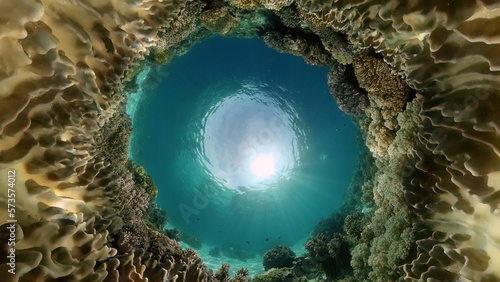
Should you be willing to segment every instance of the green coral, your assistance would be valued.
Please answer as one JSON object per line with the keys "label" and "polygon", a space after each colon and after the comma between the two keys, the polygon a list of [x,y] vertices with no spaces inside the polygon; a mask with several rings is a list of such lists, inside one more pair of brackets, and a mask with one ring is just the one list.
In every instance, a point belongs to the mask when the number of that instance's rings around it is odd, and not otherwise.
{"label": "green coral", "polygon": [[156,199],[158,192],[157,188],[152,178],[146,171],[143,167],[137,164],[133,160],[129,160],[127,164],[127,168],[132,174],[132,179],[136,186],[146,192],[150,203]]}
{"label": "green coral", "polygon": [[214,33],[225,35],[233,33],[235,30],[239,28],[239,23],[238,18],[231,14],[228,7],[220,7],[212,9],[204,11],[201,15],[200,19],[204,27]]}

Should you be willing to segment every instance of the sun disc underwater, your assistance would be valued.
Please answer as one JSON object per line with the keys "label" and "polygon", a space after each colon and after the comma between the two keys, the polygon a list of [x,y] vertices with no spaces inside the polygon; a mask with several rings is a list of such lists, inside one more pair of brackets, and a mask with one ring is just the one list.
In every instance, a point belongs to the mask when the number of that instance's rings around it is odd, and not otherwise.
{"label": "sun disc underwater", "polygon": [[274,159],[272,155],[260,154],[258,154],[254,159],[251,164],[251,169],[252,173],[260,179],[263,179],[268,177],[276,172],[275,163]]}

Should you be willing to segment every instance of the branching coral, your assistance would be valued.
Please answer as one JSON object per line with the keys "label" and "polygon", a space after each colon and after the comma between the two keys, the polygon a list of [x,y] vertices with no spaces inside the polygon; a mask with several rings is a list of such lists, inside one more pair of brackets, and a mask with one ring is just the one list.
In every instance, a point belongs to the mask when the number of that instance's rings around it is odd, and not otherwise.
{"label": "branching coral", "polygon": [[232,282],[247,282],[251,281],[251,278],[247,276],[249,276],[249,272],[248,270],[244,268],[240,268],[236,273],[233,279],[232,278]]}

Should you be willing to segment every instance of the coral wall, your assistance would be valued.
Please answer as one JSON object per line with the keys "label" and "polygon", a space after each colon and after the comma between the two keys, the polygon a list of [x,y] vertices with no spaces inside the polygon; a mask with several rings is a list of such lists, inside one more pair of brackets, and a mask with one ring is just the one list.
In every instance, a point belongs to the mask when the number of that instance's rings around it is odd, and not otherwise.
{"label": "coral wall", "polygon": [[[12,280],[45,280],[63,278],[76,281],[159,280],[177,281],[228,280],[227,265],[215,274],[207,270],[194,251],[181,249],[177,243],[142,223],[150,199],[141,184],[133,181],[138,172],[126,166],[126,144],[117,144],[115,139],[130,135],[130,125],[123,113],[123,82],[129,81],[139,67],[138,62],[147,56],[159,63],[165,63],[173,56],[187,51],[191,45],[211,35],[258,36],[276,50],[302,56],[309,64],[330,66],[329,88],[343,110],[356,116],[368,147],[375,160],[375,171],[363,188],[363,198],[368,207],[362,222],[367,222],[360,237],[351,242],[352,274],[358,280],[447,280],[500,281],[500,247],[499,226],[500,180],[498,100],[500,81],[499,2],[482,0],[446,1],[392,1],[230,0],[226,1],[138,0],[115,1],[91,0],[18,0],[0,2],[0,216],[1,222],[0,271],[7,271],[10,248],[5,239],[14,236],[16,245],[16,274],[6,278]],[[7,212],[13,198],[15,193],[15,213]],[[245,280],[246,272],[242,270],[238,279]],[[415,91],[418,98],[409,103]]]}

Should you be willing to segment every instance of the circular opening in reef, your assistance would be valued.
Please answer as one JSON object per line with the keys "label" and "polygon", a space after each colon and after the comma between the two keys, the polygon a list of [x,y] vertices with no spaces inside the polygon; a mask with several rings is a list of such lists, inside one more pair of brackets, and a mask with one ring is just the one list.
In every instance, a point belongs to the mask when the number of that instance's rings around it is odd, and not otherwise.
{"label": "circular opening in reef", "polygon": [[203,161],[204,166],[223,187],[233,190],[238,193],[255,190],[264,190],[281,180],[289,178],[293,168],[298,161],[297,150],[297,137],[294,131],[293,124],[294,110],[274,93],[268,93],[269,88],[265,85],[256,85],[251,82],[246,82],[235,93],[212,106],[203,120],[202,127],[203,133],[200,137],[203,153],[200,157]]}
{"label": "circular opening in reef", "polygon": [[301,57],[275,52],[258,39],[244,39],[215,37],[197,44],[185,55],[175,58],[162,68],[146,67],[138,76],[138,92],[130,95],[127,110],[133,121],[134,132],[131,140],[130,157],[144,168],[153,178],[158,188],[157,203],[168,212],[168,222],[165,228],[171,230],[175,227],[182,235],[182,246],[195,248],[209,268],[218,269],[223,261],[230,263],[233,271],[242,267],[248,268],[251,275],[264,271],[262,263],[263,254],[274,246],[280,244],[289,245],[297,255],[304,253],[304,244],[316,223],[338,209],[349,186],[357,160],[357,130],[349,116],[340,111],[327,87],[328,67],[313,67],[306,64]]}

